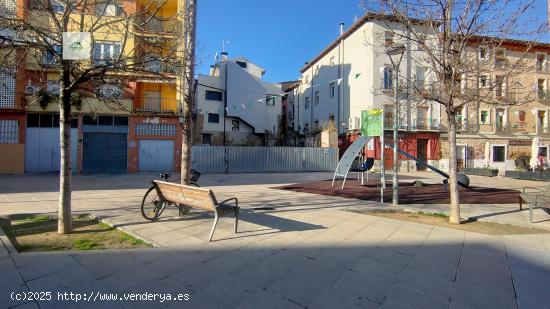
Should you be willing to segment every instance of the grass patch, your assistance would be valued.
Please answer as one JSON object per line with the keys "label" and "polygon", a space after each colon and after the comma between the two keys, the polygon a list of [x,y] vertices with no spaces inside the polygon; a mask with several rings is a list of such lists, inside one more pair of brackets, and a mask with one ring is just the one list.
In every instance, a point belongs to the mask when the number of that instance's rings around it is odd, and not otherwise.
{"label": "grass patch", "polygon": [[0,225],[19,252],[52,251],[118,249],[126,249],[151,247],[151,245],[145,242],[106,224],[99,222],[88,215],[77,215],[73,217],[73,233],[66,235],[59,235],[57,232],[57,217],[40,214],[36,215],[19,215],[10,217],[10,219],[0,219]]}
{"label": "grass patch", "polygon": [[423,212],[407,212],[400,210],[347,210],[351,212],[375,216],[403,221],[426,224],[460,230],[491,235],[509,235],[532,234],[550,234],[548,230],[505,224],[472,220],[463,221],[460,225],[448,223],[448,215],[439,213]]}

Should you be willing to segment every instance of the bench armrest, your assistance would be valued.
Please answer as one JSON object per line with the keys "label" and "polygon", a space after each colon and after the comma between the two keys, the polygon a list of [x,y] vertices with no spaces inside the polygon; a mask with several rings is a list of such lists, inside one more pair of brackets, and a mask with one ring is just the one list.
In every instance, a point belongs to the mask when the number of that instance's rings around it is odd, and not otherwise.
{"label": "bench armrest", "polygon": [[218,205],[226,203],[232,201],[234,201],[235,206],[238,207],[238,199],[235,197],[231,198],[225,200],[218,203]]}

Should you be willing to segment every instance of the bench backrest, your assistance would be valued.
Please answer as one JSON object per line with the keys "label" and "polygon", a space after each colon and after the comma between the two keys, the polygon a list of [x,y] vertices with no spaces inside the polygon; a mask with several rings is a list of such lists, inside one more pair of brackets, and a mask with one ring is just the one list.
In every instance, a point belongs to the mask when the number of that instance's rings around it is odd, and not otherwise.
{"label": "bench backrest", "polygon": [[181,204],[212,211],[215,211],[216,201],[213,193],[211,190],[189,186],[155,180],[154,183],[158,194],[168,201]]}

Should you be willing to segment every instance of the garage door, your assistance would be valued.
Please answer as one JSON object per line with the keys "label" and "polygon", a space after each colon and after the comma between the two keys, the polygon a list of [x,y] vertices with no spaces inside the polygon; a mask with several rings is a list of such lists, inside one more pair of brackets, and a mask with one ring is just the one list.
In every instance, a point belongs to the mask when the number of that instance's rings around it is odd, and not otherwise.
{"label": "garage door", "polygon": [[[59,128],[45,128],[34,127],[26,129],[25,154],[25,171],[30,173],[53,172],[59,171],[60,167],[60,139]],[[77,154],[78,132],[76,128],[71,129],[71,151],[72,169],[74,173],[77,168]]]}
{"label": "garage door", "polygon": [[93,133],[84,133],[83,162],[83,172],[88,174],[93,173],[123,173],[127,172],[127,134],[117,133]]}
{"label": "garage door", "polygon": [[174,141],[170,140],[139,140],[139,155],[138,159],[139,165],[139,171],[145,172],[158,171],[164,172],[173,170],[174,150]]}

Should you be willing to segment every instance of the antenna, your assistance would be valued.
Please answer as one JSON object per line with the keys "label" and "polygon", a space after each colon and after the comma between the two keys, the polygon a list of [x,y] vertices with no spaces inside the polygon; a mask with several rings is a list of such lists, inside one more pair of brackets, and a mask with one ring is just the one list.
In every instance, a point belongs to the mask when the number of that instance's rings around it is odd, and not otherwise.
{"label": "antenna", "polygon": [[228,44],[232,43],[228,40],[224,40],[226,39],[222,40],[222,52],[225,52],[225,46],[226,42]]}

